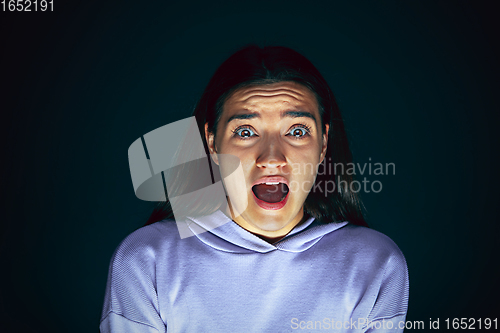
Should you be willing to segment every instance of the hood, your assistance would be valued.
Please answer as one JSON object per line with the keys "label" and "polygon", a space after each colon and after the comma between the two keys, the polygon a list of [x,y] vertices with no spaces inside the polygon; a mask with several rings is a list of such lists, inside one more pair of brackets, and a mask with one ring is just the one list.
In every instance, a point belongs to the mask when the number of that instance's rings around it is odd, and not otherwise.
{"label": "hood", "polygon": [[[216,249],[227,252],[240,253],[249,253],[256,252],[265,253],[278,250],[289,252],[301,252],[307,250],[320,240],[325,235],[345,226],[349,222],[344,222],[320,223],[312,217],[308,219],[296,227],[284,238],[272,244],[265,241],[246,230],[241,227],[220,210],[209,215],[195,218],[187,217],[187,219],[197,224],[186,223],[198,239],[204,243]],[[218,227],[212,229],[210,226],[219,225]],[[205,231],[200,233],[200,228]]]}

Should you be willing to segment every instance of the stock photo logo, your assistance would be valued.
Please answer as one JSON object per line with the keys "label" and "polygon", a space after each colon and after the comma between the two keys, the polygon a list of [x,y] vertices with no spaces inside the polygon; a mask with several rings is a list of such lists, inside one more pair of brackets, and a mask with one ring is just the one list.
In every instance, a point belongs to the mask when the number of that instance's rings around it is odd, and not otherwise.
{"label": "stock photo logo", "polygon": [[[205,215],[227,205],[227,199],[220,173],[212,171],[217,167],[211,157],[207,156],[194,116],[165,125],[147,133],[133,142],[128,150],[129,164],[134,191],[137,198],[146,201],[169,201],[173,212],[178,229],[181,238],[186,238],[216,228],[218,224],[200,226],[191,222],[189,218]],[[225,184],[240,188],[245,188],[243,173],[240,161],[236,156],[225,154],[217,154],[219,164],[223,161],[225,166],[223,176]],[[231,197],[233,212],[238,216],[246,209],[248,202],[244,195],[237,198]]]}

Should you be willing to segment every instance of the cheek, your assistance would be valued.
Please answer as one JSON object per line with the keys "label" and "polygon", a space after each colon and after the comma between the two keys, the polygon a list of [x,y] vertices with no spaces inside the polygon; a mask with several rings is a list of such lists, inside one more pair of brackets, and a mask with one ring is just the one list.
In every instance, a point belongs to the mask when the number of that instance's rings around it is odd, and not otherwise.
{"label": "cheek", "polygon": [[219,161],[219,166],[221,173],[221,177],[227,177],[237,169],[238,169],[238,172],[234,174],[231,178],[233,182],[237,183],[236,188],[243,190],[246,186],[246,180],[251,173],[255,162],[252,158],[251,154],[246,153],[242,155],[241,149],[231,149],[231,147],[226,145],[222,147],[221,151],[218,151]]}
{"label": "cheek", "polygon": [[320,161],[320,152],[316,152],[317,149],[311,148],[307,151],[296,152],[290,159],[291,163],[292,174],[306,180],[315,177],[317,172],[316,173],[317,167]]}
{"label": "cheek", "polygon": [[255,159],[253,159],[250,157],[248,156],[251,154],[246,154],[248,155],[239,156],[244,175],[246,178],[250,178],[253,172],[255,172],[254,168],[255,169],[256,168],[255,163]]}

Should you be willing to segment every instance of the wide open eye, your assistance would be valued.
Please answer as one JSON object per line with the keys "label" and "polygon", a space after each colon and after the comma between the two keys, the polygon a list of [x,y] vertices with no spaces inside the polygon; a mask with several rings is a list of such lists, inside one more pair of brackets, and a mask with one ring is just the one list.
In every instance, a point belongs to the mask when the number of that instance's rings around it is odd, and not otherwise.
{"label": "wide open eye", "polygon": [[301,138],[305,136],[310,134],[309,127],[308,127],[304,125],[296,125],[291,129],[287,135],[292,136],[296,138]]}
{"label": "wide open eye", "polygon": [[235,130],[234,131],[235,135],[236,135],[243,139],[248,138],[255,136],[256,136],[256,133],[249,127],[240,127]]}

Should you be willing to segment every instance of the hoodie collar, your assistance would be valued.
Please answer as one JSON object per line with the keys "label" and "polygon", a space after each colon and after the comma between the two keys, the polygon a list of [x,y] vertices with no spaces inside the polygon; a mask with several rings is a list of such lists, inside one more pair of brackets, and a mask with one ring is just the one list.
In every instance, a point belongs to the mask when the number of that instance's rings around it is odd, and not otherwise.
{"label": "hoodie collar", "polygon": [[[241,227],[220,210],[218,210],[212,214],[200,217],[186,217],[197,225],[187,223],[188,227],[192,230],[196,237],[206,244],[216,249],[227,252],[238,253],[250,253],[254,252],[265,253],[278,250],[289,252],[301,252],[307,250],[320,240],[324,235],[334,231],[346,225],[349,222],[330,223],[326,224],[320,223],[312,217],[308,219],[296,227],[286,236],[277,242],[272,244],[265,241]],[[213,226],[219,226],[214,229]]]}

